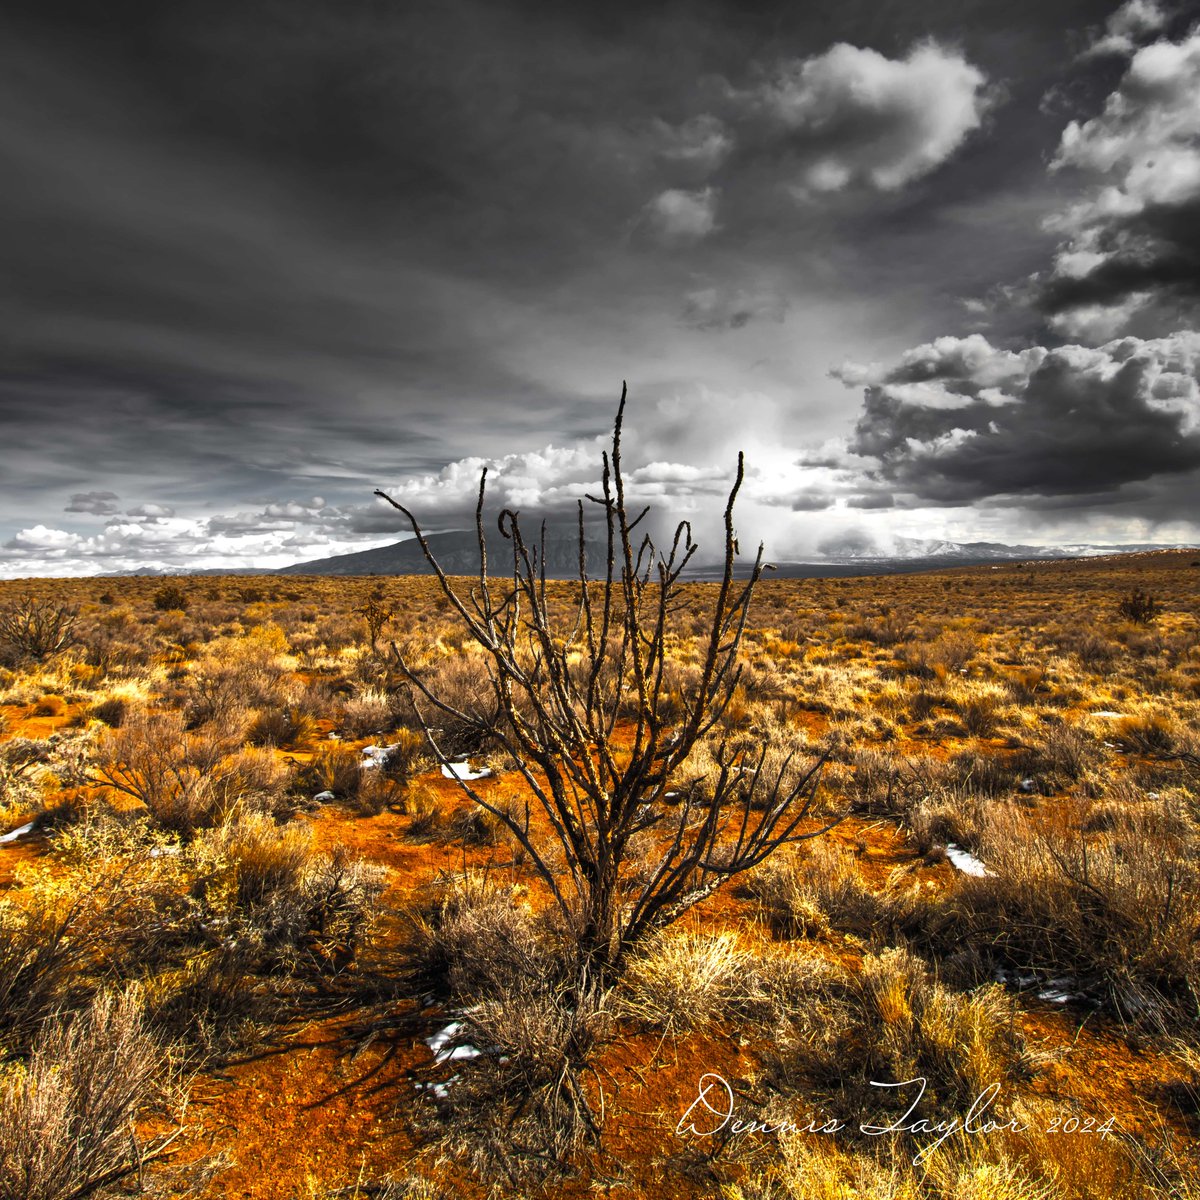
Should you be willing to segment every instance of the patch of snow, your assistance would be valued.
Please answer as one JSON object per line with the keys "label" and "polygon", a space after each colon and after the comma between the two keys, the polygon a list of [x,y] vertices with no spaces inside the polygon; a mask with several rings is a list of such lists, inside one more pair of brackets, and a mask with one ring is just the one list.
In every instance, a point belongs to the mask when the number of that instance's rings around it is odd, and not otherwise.
{"label": "patch of snow", "polygon": [[979,859],[955,844],[948,844],[945,849],[947,857],[955,868],[965,874],[976,877],[988,877],[992,874]]}
{"label": "patch of snow", "polygon": [[1067,977],[1044,980],[1033,974],[1015,974],[1001,969],[996,972],[995,978],[1000,983],[1013,986],[1022,991],[1035,986],[1040,989],[1035,993],[1039,999],[1050,1003],[1061,1004],[1085,998],[1084,994],[1076,990],[1076,981]]}
{"label": "patch of snow", "polygon": [[1057,1004],[1064,1004],[1081,997],[1079,993],[1069,990],[1074,984],[1074,980],[1067,978],[1060,978],[1047,981],[1046,987],[1037,993],[1037,997],[1044,1001]]}
{"label": "patch of snow", "polygon": [[371,745],[362,748],[361,752],[362,758],[360,765],[362,769],[379,769],[387,766],[391,755],[398,747],[398,743],[388,746]]}
{"label": "patch of snow", "polygon": [[447,778],[457,779],[461,781],[472,781],[490,777],[494,774],[490,768],[484,767],[477,771],[473,771],[469,760],[457,761],[442,765],[442,775]]}
{"label": "patch of snow", "polygon": [[331,791],[326,790],[318,793],[312,797],[315,802],[327,802],[335,800],[335,794]]}
{"label": "patch of snow", "polygon": [[414,1086],[417,1091],[428,1091],[438,1099],[446,1099],[448,1095],[448,1088],[461,1077],[455,1075],[444,1082],[433,1082],[427,1083],[415,1082]]}
{"label": "patch of snow", "polygon": [[25,835],[34,831],[35,826],[35,822],[30,822],[0,837],[0,844],[5,844],[13,842]]}
{"label": "patch of snow", "polygon": [[168,846],[152,848],[149,852],[149,857],[154,858],[158,858],[164,856],[177,856],[180,852],[180,847],[176,845],[170,845]]}
{"label": "patch of snow", "polygon": [[1029,793],[1033,792],[1035,785],[1035,780],[1031,777],[1026,777],[1019,782],[1019,790],[1023,793]]}
{"label": "patch of snow", "polygon": [[451,1045],[464,1029],[461,1022],[453,1022],[430,1037],[424,1040],[434,1054],[436,1063],[465,1059],[472,1059],[480,1056],[481,1050],[469,1044]]}
{"label": "patch of snow", "polygon": [[1108,710],[1098,710],[1093,712],[1089,715],[1100,718],[1117,719],[1123,718],[1127,715],[1116,711]]}

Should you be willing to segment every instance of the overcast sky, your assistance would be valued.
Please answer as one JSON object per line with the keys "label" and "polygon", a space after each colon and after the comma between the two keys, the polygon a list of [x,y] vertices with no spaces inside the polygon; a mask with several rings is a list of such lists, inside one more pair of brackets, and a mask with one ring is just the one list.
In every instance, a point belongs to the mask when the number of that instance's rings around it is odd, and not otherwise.
{"label": "overcast sky", "polygon": [[120,0],[72,5],[43,0],[0,18],[0,574],[84,574],[140,567],[274,566],[395,541],[402,524],[371,492],[389,488],[435,529],[461,528],[486,461],[496,499],[531,513],[566,514],[594,481],[623,378],[631,387],[625,455],[636,493],[705,527],[741,448],[749,465],[738,529],[780,559],[865,540],[886,551],[895,537],[1049,543],[1200,541],[1200,30],[1179,7],[1058,0],[692,4],[357,0]]}

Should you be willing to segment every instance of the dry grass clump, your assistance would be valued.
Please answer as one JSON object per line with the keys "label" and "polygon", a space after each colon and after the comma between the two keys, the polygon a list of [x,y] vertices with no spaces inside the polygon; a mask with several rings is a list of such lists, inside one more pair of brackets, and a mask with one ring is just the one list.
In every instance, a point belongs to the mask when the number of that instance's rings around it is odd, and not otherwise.
{"label": "dry grass clump", "polygon": [[1024,1052],[1013,1002],[999,986],[989,985],[965,994],[950,991],[937,980],[920,960],[905,950],[893,949],[864,958],[859,984],[862,994],[862,1013],[869,1039],[868,1056],[872,1061],[872,1074],[879,1072],[894,1083],[919,1077],[928,1079],[930,1104],[970,1101],[992,1084],[998,1085],[1018,1074]]}
{"label": "dry grass clump", "polygon": [[780,1161],[729,1192],[739,1200],[983,1200],[1065,1200],[1065,1193],[1056,1185],[1052,1160],[1042,1164],[1044,1171],[1039,1172],[1000,1151],[974,1145],[961,1137],[952,1142],[948,1149],[933,1156],[929,1169],[917,1168],[901,1154],[885,1149],[874,1152],[848,1150],[811,1134],[784,1132],[779,1139]]}
{"label": "dry grass clump", "polygon": [[872,887],[863,876],[854,851],[837,842],[821,842],[778,857],[752,872],[744,890],[759,901],[761,915],[776,937],[792,939],[827,935],[832,929],[853,934],[874,944],[892,942],[926,923],[925,901],[906,873],[896,870],[882,887]]}
{"label": "dry grass clump", "polygon": [[124,696],[115,695],[102,698],[90,705],[87,711],[89,718],[100,722],[113,728],[118,728],[123,722],[128,714],[129,708],[129,702]]}
{"label": "dry grass clump", "polygon": [[1067,827],[1034,827],[1012,810],[988,812],[981,835],[980,850],[992,873],[984,878],[961,877],[948,908],[951,936],[989,947],[1002,964],[1020,973],[1071,978],[1075,990],[1093,993],[1125,1019],[1157,1022],[1195,1018],[1200,1008],[1200,870],[1195,859],[1195,826],[1182,827],[1179,808],[1145,799],[1139,808],[1114,814],[1110,808],[1104,822],[1112,831],[1090,834]]}
{"label": "dry grass clump", "polygon": [[1000,802],[956,786],[940,786],[905,813],[905,824],[915,847],[920,854],[927,856],[940,847],[955,844],[973,852],[979,847],[987,813]]}
{"label": "dry grass clump", "polygon": [[761,963],[760,956],[742,944],[735,932],[708,933],[690,930],[666,930],[641,950],[632,963],[625,984],[622,1012],[671,1032],[686,1032],[727,1017],[743,1014],[761,989],[756,979]]}
{"label": "dry grass clump", "polygon": [[[1014,1002],[1000,985],[987,985],[968,992],[955,992],[940,982],[927,965],[908,950],[894,948],[864,956],[859,974],[826,975],[806,1000],[792,1009],[773,1080],[786,1094],[806,1085],[834,1098],[828,1109],[867,1114],[903,1113],[913,1106],[914,1115],[938,1120],[963,1113],[987,1087],[1012,1082],[1024,1071],[1025,1054]],[[924,1088],[908,1081],[924,1079]],[[879,1085],[908,1084],[893,1088]]]}
{"label": "dry grass clump", "polygon": [[424,784],[418,783],[405,791],[402,801],[403,810],[411,819],[405,836],[416,841],[431,840],[438,837],[444,832],[446,825],[446,815],[444,806],[436,791]]}
{"label": "dry grass clump", "polygon": [[345,700],[342,707],[341,726],[345,733],[354,738],[385,732],[395,727],[401,707],[400,698],[393,694],[376,688],[369,688]]}
{"label": "dry grass clump", "polygon": [[182,1093],[173,1052],[162,1045],[146,1028],[137,992],[130,990],[119,996],[109,993],[98,995],[86,1011],[51,1018],[36,1038],[26,1063],[9,1065],[0,1072],[0,1194],[8,1200],[79,1200],[136,1173],[172,1140],[170,1136],[144,1143],[139,1140],[134,1120],[149,1104],[170,1095],[178,1102]]}
{"label": "dry grass clump", "polygon": [[1169,754],[1175,751],[1185,736],[1180,724],[1173,714],[1162,712],[1150,712],[1123,718],[1116,723],[1114,734],[1119,744],[1129,750],[1149,755],[1158,754]]}
{"label": "dry grass clump", "polygon": [[305,779],[309,787],[317,792],[332,792],[338,799],[354,799],[362,782],[361,753],[354,748],[338,742],[325,742],[317,747],[305,772]]}
{"label": "dry grass clump", "polygon": [[290,704],[283,707],[264,709],[254,714],[246,730],[246,741],[253,746],[288,748],[300,748],[309,742],[316,733],[316,723],[310,715],[294,704]]}
{"label": "dry grass clump", "polygon": [[525,905],[518,892],[481,872],[442,877],[431,904],[410,914],[409,969],[411,984],[441,1001],[456,1014],[456,1033],[446,1051],[465,1045],[481,1051],[476,1057],[455,1057],[453,1078],[443,1086],[430,1085],[443,1118],[436,1128],[442,1148],[485,1177],[501,1177],[516,1187],[560,1173],[574,1154],[597,1133],[583,1077],[595,1043],[605,1035],[610,1019],[596,997],[571,995],[570,940]]}

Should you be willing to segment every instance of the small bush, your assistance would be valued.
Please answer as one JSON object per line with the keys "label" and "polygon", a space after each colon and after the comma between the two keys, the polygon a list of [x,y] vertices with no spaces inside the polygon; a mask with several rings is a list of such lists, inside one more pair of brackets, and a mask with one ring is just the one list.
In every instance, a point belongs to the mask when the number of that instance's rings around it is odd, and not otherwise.
{"label": "small bush", "polygon": [[189,599],[187,593],[178,585],[170,584],[161,586],[154,594],[152,600],[155,609],[162,612],[175,611],[186,612],[189,606]]}
{"label": "small bush", "polygon": [[26,659],[42,662],[65,649],[73,643],[78,616],[77,608],[47,600],[28,597],[0,608],[0,648],[13,663]]}
{"label": "small bush", "polygon": [[1118,603],[1117,610],[1119,616],[1136,624],[1146,626],[1152,624],[1160,614],[1160,606],[1153,596],[1135,588]]}
{"label": "small bush", "polygon": [[305,745],[316,733],[316,723],[311,717],[294,706],[288,706],[283,708],[272,708],[258,712],[251,721],[246,731],[246,739],[250,745],[286,748],[294,748]]}
{"label": "small bush", "polygon": [[120,727],[126,717],[129,707],[128,701],[123,696],[110,696],[96,702],[88,709],[88,715],[93,719],[98,720],[114,729]]}

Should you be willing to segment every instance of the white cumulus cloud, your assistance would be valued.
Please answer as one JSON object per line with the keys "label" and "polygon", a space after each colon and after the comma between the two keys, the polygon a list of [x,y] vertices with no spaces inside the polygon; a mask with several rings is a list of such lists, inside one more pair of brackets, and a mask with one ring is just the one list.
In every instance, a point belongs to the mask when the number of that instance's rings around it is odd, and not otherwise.
{"label": "white cumulus cloud", "polygon": [[784,63],[760,85],[742,94],[742,99],[772,122],[797,158],[800,188],[810,192],[834,192],[858,182],[884,191],[895,190],[931,172],[955,153],[970,132],[980,126],[988,104],[985,75],[959,52],[929,40],[914,46],[903,59],[890,59],[875,50],[839,43],[820,55]]}

